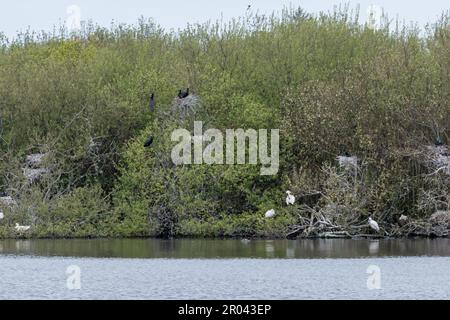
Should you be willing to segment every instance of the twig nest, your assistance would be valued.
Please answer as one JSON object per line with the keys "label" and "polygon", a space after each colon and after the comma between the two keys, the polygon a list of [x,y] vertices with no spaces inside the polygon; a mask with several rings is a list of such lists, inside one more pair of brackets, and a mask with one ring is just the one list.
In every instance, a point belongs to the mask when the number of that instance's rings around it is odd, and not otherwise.
{"label": "twig nest", "polygon": [[38,153],[40,154],[31,154],[26,157],[26,164],[31,168],[37,168],[41,166],[42,166],[43,163],[46,156],[46,154],[42,154]]}
{"label": "twig nest", "polygon": [[450,211],[438,211],[431,215],[429,221],[433,226],[437,226],[441,227],[450,228]]}
{"label": "twig nest", "polygon": [[338,156],[337,159],[340,168],[347,170],[353,170],[358,168],[358,164],[359,160],[358,157],[354,156]]}
{"label": "twig nest", "polygon": [[180,98],[178,97],[174,99],[172,105],[172,109],[174,112],[178,112],[182,114],[183,115],[194,114],[200,109],[201,105],[201,101],[200,97],[194,94],[192,94],[184,98]]}
{"label": "twig nest", "polygon": [[4,219],[4,214],[3,209],[6,208],[11,208],[16,205],[17,205],[17,203],[12,197],[8,196],[4,197],[0,197],[0,220]]}
{"label": "twig nest", "polygon": [[45,168],[34,169],[28,168],[23,168],[23,173],[29,182],[29,183],[33,183],[37,181],[49,172],[49,170]]}
{"label": "twig nest", "polygon": [[444,236],[448,236],[449,235],[450,225],[450,211],[437,211],[430,217],[429,221],[431,225],[430,232],[428,232],[432,235],[438,236],[439,237]]}
{"label": "twig nest", "polygon": [[447,146],[427,146],[425,154],[425,161],[430,168],[433,172],[433,174],[438,174],[436,173],[442,172],[447,175],[450,175],[450,152]]}
{"label": "twig nest", "polygon": [[17,205],[17,203],[12,197],[8,196],[4,197],[0,197],[0,207],[3,206],[7,207],[11,207],[15,205]]}

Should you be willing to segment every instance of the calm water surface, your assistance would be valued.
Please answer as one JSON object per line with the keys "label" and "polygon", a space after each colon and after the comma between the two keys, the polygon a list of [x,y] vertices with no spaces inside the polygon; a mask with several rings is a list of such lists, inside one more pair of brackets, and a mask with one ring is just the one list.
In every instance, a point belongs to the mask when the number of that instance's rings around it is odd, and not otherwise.
{"label": "calm water surface", "polygon": [[[6,240],[0,241],[0,266],[2,273],[0,280],[0,299],[349,299],[450,299],[450,240],[382,240],[378,241],[358,240],[276,240],[272,241],[258,240],[247,242],[236,240],[128,240],[32,240],[28,241]],[[67,283],[69,266],[77,266],[81,272],[81,290],[68,290]],[[369,276],[367,269],[374,266],[380,271],[381,289],[369,290],[367,284]]]}

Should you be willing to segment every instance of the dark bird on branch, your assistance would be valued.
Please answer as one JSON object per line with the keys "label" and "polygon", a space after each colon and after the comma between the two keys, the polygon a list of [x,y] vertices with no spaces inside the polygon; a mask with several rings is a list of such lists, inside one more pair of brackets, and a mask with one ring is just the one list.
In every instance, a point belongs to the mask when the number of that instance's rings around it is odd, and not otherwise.
{"label": "dark bird on branch", "polygon": [[186,91],[179,90],[178,97],[178,98],[183,99],[189,96],[190,95],[189,90],[189,89],[188,87]]}
{"label": "dark bird on branch", "polygon": [[445,145],[444,144],[444,143],[442,139],[440,138],[438,138],[435,143],[435,144],[437,147]]}
{"label": "dark bird on branch", "polygon": [[152,93],[150,98],[149,107],[150,105],[150,110],[153,112],[155,109],[155,100],[154,93]]}
{"label": "dark bird on branch", "polygon": [[153,137],[149,137],[147,141],[145,142],[144,147],[146,148],[150,147],[153,143],[154,139]]}

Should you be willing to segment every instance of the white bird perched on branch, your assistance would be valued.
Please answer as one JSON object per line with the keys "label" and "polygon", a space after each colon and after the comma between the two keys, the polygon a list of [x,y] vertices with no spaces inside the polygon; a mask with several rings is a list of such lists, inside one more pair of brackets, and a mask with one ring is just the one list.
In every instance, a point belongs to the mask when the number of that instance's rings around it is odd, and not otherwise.
{"label": "white bird perched on branch", "polygon": [[379,226],[377,222],[371,218],[369,218],[368,222],[370,227],[377,232],[381,231],[380,230]]}
{"label": "white bird perched on branch", "polygon": [[295,196],[293,195],[292,195],[291,191],[287,190],[289,191],[286,191],[287,195],[286,199],[286,203],[289,207],[289,205],[294,205],[296,200]]}
{"label": "white bird perched on branch", "polygon": [[2,212],[0,208],[0,220],[4,219],[4,215],[3,210]]}
{"label": "white bird perched on branch", "polygon": [[21,226],[17,223],[16,222],[15,229],[18,232],[25,232],[29,230],[30,230],[31,226]]}
{"label": "white bird perched on branch", "polygon": [[273,218],[276,214],[275,210],[272,209],[270,210],[265,213],[265,217],[268,218]]}

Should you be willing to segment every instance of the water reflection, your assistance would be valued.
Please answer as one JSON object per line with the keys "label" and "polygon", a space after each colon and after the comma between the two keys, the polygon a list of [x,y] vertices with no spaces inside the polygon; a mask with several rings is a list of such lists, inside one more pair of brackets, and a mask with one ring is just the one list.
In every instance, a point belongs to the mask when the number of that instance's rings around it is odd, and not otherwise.
{"label": "water reflection", "polygon": [[369,251],[370,255],[377,255],[379,251],[379,242],[378,240],[374,240],[369,242]]}
{"label": "water reflection", "polygon": [[342,239],[328,240],[324,239],[312,240],[220,240],[190,239],[164,240],[156,239],[102,239],[98,240],[0,240],[0,254],[50,256],[93,257],[151,258],[280,258],[284,259],[319,258],[349,258],[372,257],[405,256],[450,256],[450,239],[385,240],[370,241],[366,240],[346,240]]}
{"label": "water reflection", "polygon": [[15,241],[15,247],[17,252],[29,251],[31,247],[31,241],[23,241],[17,240],[19,241]]}
{"label": "water reflection", "polygon": [[270,258],[274,258],[275,248],[272,240],[267,240],[265,246],[266,253],[266,257]]}

